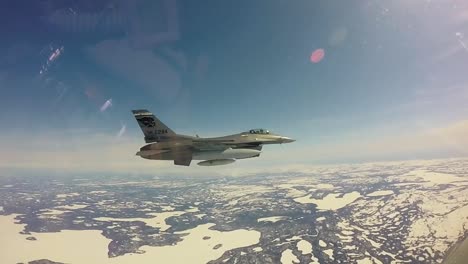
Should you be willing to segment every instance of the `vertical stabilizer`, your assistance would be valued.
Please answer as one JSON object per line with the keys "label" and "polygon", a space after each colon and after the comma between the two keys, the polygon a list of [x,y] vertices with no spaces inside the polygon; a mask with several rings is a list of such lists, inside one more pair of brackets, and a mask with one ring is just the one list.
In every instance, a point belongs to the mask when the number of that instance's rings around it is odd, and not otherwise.
{"label": "vertical stabilizer", "polygon": [[132,110],[132,111],[145,137],[144,138],[146,143],[149,143],[163,141],[176,135],[175,132],[168,127],[157,118],[153,114],[147,110],[143,109],[139,110]]}

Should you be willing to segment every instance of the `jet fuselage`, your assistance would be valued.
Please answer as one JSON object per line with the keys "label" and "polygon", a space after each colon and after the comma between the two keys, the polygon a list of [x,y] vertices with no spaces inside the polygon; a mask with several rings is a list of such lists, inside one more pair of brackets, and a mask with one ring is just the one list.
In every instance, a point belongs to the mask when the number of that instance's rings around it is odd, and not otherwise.
{"label": "jet fuselage", "polygon": [[143,158],[154,160],[174,160],[175,165],[189,165],[191,160],[203,160],[208,162],[200,162],[199,165],[207,166],[222,165],[230,163],[237,159],[245,159],[259,156],[263,145],[289,143],[294,141],[293,139],[271,133],[267,130],[263,129],[253,129],[242,133],[219,137],[203,138],[177,134],[172,131],[152,114],[146,110],[134,110],[133,112],[145,136],[145,140],[148,144],[143,147],[135,154]]}

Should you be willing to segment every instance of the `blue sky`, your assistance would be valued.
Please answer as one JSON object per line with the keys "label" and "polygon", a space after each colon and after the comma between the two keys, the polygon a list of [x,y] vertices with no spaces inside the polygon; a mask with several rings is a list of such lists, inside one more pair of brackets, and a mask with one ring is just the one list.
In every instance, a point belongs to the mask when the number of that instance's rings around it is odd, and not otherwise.
{"label": "blue sky", "polygon": [[[265,148],[261,158],[237,163],[224,171],[258,169],[279,166],[403,159],[466,156],[468,80],[468,31],[468,4],[463,1],[297,1],[293,4],[289,1],[150,1],[142,0],[130,3],[126,1],[79,2],[47,1],[19,1],[2,11],[0,27],[4,37],[1,44],[0,92],[1,156],[1,168],[59,170],[135,171],[143,167],[147,170],[162,168],[169,172],[191,173],[161,162],[139,161],[133,154],[143,144],[142,135],[129,110],[146,107],[177,132],[210,136],[235,133],[256,127],[263,127],[299,140],[293,144]],[[312,63],[308,57],[316,49],[323,49],[326,55],[319,63]]]}

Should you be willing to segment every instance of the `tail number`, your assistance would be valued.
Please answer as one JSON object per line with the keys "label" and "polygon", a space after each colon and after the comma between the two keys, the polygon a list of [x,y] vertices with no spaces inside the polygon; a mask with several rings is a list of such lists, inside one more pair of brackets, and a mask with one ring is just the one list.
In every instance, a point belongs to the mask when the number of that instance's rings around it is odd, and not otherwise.
{"label": "tail number", "polygon": [[158,134],[167,134],[168,132],[168,130],[166,129],[159,129],[155,130],[155,133]]}

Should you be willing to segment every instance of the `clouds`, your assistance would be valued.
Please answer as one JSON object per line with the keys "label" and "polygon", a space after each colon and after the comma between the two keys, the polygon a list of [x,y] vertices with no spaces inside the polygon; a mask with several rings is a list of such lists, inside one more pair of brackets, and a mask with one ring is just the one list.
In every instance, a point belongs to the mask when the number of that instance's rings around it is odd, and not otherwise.
{"label": "clouds", "polygon": [[[0,177],[10,172],[35,176],[40,173],[54,173],[65,176],[71,174],[94,173],[98,175],[105,174],[124,174],[128,175],[141,174],[146,174],[158,176],[179,175],[202,176],[211,176],[222,175],[229,167],[219,170],[197,166],[195,161],[191,167],[179,166],[174,166],[172,161],[152,161],[143,159],[135,154],[144,143],[141,136],[122,134],[119,138],[112,134],[94,134],[89,131],[81,130],[69,135],[55,132],[51,132],[33,135],[15,134],[0,136],[0,143],[2,150],[0,154]],[[127,129],[124,125],[118,134]],[[28,137],[28,141],[23,140]]]}
{"label": "clouds", "polygon": [[437,128],[426,127],[417,131],[407,130],[394,135],[371,136],[364,134],[352,138],[346,137],[335,143],[326,143],[315,147],[314,152],[309,154],[312,160],[323,161],[360,161],[411,159],[438,158],[468,156],[468,140],[466,136],[468,133],[468,120],[462,120]]}
{"label": "clouds", "polygon": [[43,170],[67,172],[118,172],[125,173],[149,171],[152,169],[168,166],[161,163],[147,163],[135,156],[136,150],[142,145],[141,138],[131,138],[123,136],[117,139],[113,136],[102,134],[91,134],[88,132],[83,131],[69,135],[54,133],[46,133],[30,137],[26,143],[23,136],[15,136],[11,135],[7,138],[4,137],[0,139],[3,149],[0,153],[0,167],[4,169],[19,169],[32,172],[36,170]]}
{"label": "clouds", "polygon": [[[462,120],[441,127],[412,132],[402,135],[369,138],[364,135],[337,139],[336,144],[330,141],[315,145],[303,144],[300,140],[295,143],[282,147],[276,146],[266,146],[260,158],[241,160],[229,166],[211,167],[198,167],[195,160],[190,167],[175,166],[169,161],[151,161],[135,156],[135,152],[144,144],[139,136],[123,134],[117,138],[113,135],[101,134],[92,134],[87,131],[76,132],[72,135],[46,133],[46,134],[32,136],[19,135],[1,136],[0,141],[2,148],[0,155],[0,171],[17,170],[30,173],[38,171],[48,171],[60,173],[83,173],[87,172],[132,174],[139,173],[155,175],[169,175],[173,174],[190,176],[203,175],[216,175],[220,176],[241,175],[270,171],[274,168],[283,171],[308,168],[314,165],[326,163],[361,162],[409,159],[439,158],[468,156],[468,120]],[[121,130],[127,130],[124,125]],[[23,140],[28,137],[28,141]]]}
{"label": "clouds", "polygon": [[[406,127],[398,125],[400,129],[394,133],[384,133],[388,125],[384,125],[380,128],[372,127],[353,133],[349,132],[335,134],[322,140],[316,140],[312,137],[297,138],[297,142],[280,148],[272,147],[265,147],[260,159],[253,160],[252,169],[270,168],[270,171],[301,168],[305,168],[315,165],[381,161],[462,157],[468,157],[468,118],[436,127],[432,126]],[[369,132],[376,129],[377,133]]]}

